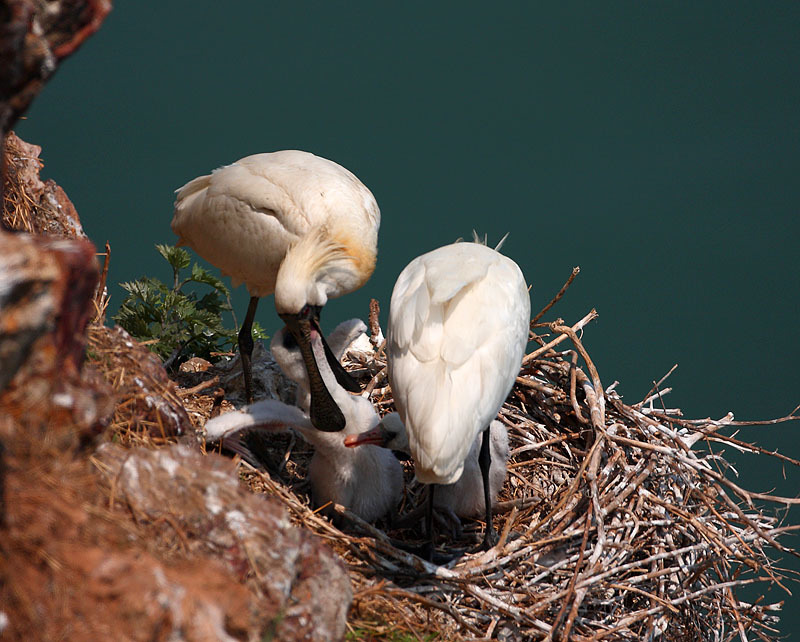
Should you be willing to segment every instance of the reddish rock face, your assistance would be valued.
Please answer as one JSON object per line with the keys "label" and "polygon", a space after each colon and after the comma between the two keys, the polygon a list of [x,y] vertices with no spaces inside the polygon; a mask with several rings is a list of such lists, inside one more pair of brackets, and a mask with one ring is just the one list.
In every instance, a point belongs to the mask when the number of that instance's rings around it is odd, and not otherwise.
{"label": "reddish rock face", "polygon": [[18,383],[36,378],[41,384],[50,376],[52,391],[79,374],[85,351],[87,325],[95,312],[93,301],[99,278],[95,246],[85,237],[77,212],[64,192],[52,181],[42,182],[39,176],[41,147],[26,143],[10,132],[4,143],[3,202],[3,227],[19,232],[29,232],[35,235],[0,232],[0,377],[0,392],[8,385],[29,354],[35,354]]}
{"label": "reddish rock face", "polygon": [[76,209],[61,187],[52,180],[42,181],[38,175],[43,165],[39,157],[41,153],[41,147],[24,141],[18,137],[10,131],[4,142],[3,223],[7,229],[59,237],[86,238]]}
{"label": "reddish rock face", "polygon": [[39,234],[0,232],[0,559],[0,603],[8,619],[3,633],[11,639],[29,639],[32,630],[42,639],[190,640],[197,641],[274,638],[283,640],[342,639],[352,594],[347,572],[320,539],[290,524],[286,510],[274,500],[253,495],[239,484],[231,461],[180,444],[154,450],[105,443],[92,455],[94,443],[111,421],[138,433],[155,432],[161,443],[191,430],[191,421],[158,358],[119,328],[91,325],[92,361],[86,364],[87,327],[97,311],[95,296],[99,276],[94,246],[84,238],[77,216],[65,205],[50,207],[61,191],[38,180],[38,148],[29,146],[14,174],[14,189],[30,207],[16,222]]}
{"label": "reddish rock face", "polygon": [[[190,642],[256,639],[341,640],[352,595],[348,576],[331,551],[316,537],[291,526],[284,508],[241,488],[229,461],[175,445],[158,450],[126,449],[108,443],[92,455],[95,439],[123,404],[169,437],[180,434],[191,424],[156,357],[121,332],[95,327],[110,352],[129,363],[127,380],[114,392],[93,364],[84,365],[87,325],[98,312],[94,297],[99,278],[94,246],[85,237],[76,210],[59,186],[39,178],[41,149],[9,134],[3,146],[3,206],[0,230],[0,609],[0,636],[4,639],[143,640],[181,639]],[[98,28],[110,8],[110,0],[68,0],[45,3],[35,0],[8,0],[0,14],[0,141],[58,65]]]}
{"label": "reddish rock face", "polygon": [[[63,447],[68,449],[102,429],[110,418],[111,400],[108,387],[89,372],[82,372],[86,341],[86,327],[92,314],[94,292],[99,277],[93,245],[85,240],[66,240],[0,232],[0,411],[31,426],[31,430],[48,430],[52,439],[57,433]],[[63,435],[54,427],[62,423],[69,427]]]}
{"label": "reddish rock face", "polygon": [[57,432],[60,445],[68,449],[89,439],[108,424],[114,400],[108,387],[94,372],[82,372],[85,354],[87,325],[96,314],[95,295],[100,280],[95,246],[86,238],[74,207],[61,189],[52,181],[43,182],[39,177],[41,148],[23,141],[12,133],[7,136],[4,147],[3,202],[3,227],[19,233],[0,231],[0,410],[36,429],[65,422],[70,428],[64,431],[51,431],[51,439]]}
{"label": "reddish rock face", "polygon": [[321,639],[336,640],[343,636],[346,615],[352,596],[349,578],[341,565],[317,537],[290,525],[285,508],[271,498],[253,495],[239,484],[232,461],[214,454],[204,455],[184,445],[175,445],[155,451],[140,449],[129,451],[112,444],[104,444],[95,457],[109,484],[113,484],[114,499],[124,505],[151,534],[154,541],[180,547],[184,555],[208,557],[220,560],[233,575],[249,586],[258,599],[257,608],[262,625],[268,625],[279,640]]}
{"label": "reddish rock face", "polygon": [[[173,436],[191,424],[156,357],[120,330],[94,327],[93,333],[103,333],[105,349],[124,365],[124,383],[114,395],[93,366],[83,367],[84,349],[98,271],[90,242],[0,232],[0,371],[5,389],[0,392],[0,440],[5,446],[0,469],[0,554],[6,562],[0,574],[0,600],[9,619],[11,639],[36,629],[46,638],[151,640],[178,635],[189,641],[260,638],[268,632],[281,640],[341,639],[351,598],[350,579],[331,551],[316,537],[290,525],[285,509],[240,487],[230,460],[176,445],[156,450],[126,449],[106,442],[88,466],[91,439],[106,425],[116,405],[126,405]],[[108,481],[105,493],[97,486],[99,476]]]}
{"label": "reddish rock face", "polygon": [[58,263],[50,252],[42,252],[36,241],[29,237],[0,233],[0,322],[0,390],[5,388],[30,353],[33,344],[41,335],[54,331],[57,302],[50,289],[59,277]]}

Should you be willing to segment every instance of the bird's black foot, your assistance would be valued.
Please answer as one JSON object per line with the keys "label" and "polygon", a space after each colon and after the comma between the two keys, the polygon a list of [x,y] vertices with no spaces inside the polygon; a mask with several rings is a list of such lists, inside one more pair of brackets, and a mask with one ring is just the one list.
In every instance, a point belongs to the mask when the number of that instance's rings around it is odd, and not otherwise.
{"label": "bird's black foot", "polygon": [[420,547],[419,557],[421,557],[429,562],[439,566],[444,565],[454,560],[456,556],[452,554],[449,554],[438,552],[434,547],[430,542]]}
{"label": "bird's black foot", "polygon": [[488,524],[485,531],[483,540],[478,550],[486,551],[494,547],[498,542],[499,538],[496,532],[492,526]]}
{"label": "bird's black foot", "polygon": [[430,542],[417,546],[407,544],[398,542],[392,542],[398,548],[436,565],[444,565],[456,559],[457,555],[443,553],[436,551],[432,543]]}
{"label": "bird's black foot", "polygon": [[457,558],[458,556],[454,554],[443,553],[435,551],[431,551],[431,555],[428,561],[438,566],[446,565]]}
{"label": "bird's black foot", "polygon": [[464,534],[461,522],[457,515],[448,507],[434,508],[434,519],[438,525],[454,539],[461,540]]}
{"label": "bird's black foot", "polygon": [[428,542],[419,547],[417,555],[422,558],[428,561],[432,561],[432,558],[435,552],[435,548],[431,542]]}

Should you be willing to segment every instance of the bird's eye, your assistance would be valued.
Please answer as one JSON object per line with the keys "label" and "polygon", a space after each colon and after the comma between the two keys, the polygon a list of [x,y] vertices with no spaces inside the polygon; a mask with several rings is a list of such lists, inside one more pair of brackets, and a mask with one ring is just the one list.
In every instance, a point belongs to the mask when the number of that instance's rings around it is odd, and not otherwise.
{"label": "bird's eye", "polygon": [[304,318],[308,318],[310,314],[310,307],[308,304],[304,305],[300,312],[300,317]]}

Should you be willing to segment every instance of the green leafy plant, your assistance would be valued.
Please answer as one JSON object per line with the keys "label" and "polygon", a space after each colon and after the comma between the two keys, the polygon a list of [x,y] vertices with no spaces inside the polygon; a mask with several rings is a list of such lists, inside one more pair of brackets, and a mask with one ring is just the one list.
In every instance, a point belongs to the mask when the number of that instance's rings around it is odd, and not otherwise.
{"label": "green leafy plant", "polygon": [[[173,283],[171,287],[152,277],[143,277],[134,281],[120,284],[128,293],[113,319],[136,339],[145,343],[165,361],[165,367],[171,368],[192,355],[212,359],[215,353],[231,351],[237,344],[237,329],[226,328],[222,322],[222,313],[231,312],[230,292],[221,280],[196,263],[192,265],[188,277],[181,276],[191,263],[190,254],[184,249],[157,243],[156,249],[169,263],[173,272]],[[264,339],[268,336],[259,325],[254,323],[253,339]],[[194,288],[186,288],[191,284],[204,287],[207,291],[200,297]]]}

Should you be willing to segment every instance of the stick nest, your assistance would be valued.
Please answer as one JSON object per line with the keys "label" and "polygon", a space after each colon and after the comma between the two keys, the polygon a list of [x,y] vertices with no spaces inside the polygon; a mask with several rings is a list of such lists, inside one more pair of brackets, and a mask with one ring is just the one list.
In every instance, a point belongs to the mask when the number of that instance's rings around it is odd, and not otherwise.
{"label": "stick nest", "polygon": [[[661,379],[642,402],[626,405],[611,385],[606,389],[579,335],[596,316],[594,310],[574,325],[537,322],[567,287],[532,322],[531,338],[540,347],[525,356],[517,381],[499,416],[508,429],[511,448],[508,477],[494,518],[501,542],[487,553],[471,553],[484,525],[467,520],[462,542],[440,535],[437,543],[449,552],[464,552],[444,567],[431,564],[403,549],[425,537],[422,532],[368,524],[337,505],[339,528],[310,508],[305,475],[312,448],[290,436],[269,437],[271,475],[241,463],[241,478],[256,492],[267,492],[286,504],[295,523],[325,538],[349,569],[355,596],[348,620],[352,639],[428,639],[679,640],[777,639],[780,603],[746,602],[739,596],[746,585],[777,586],[788,591],[789,571],[777,568],[769,552],[798,554],[783,544],[783,535],[799,527],[783,525],[778,509],[800,501],[746,491],[726,477],[729,464],[717,451],[719,443],[798,465],[797,461],[723,435],[724,428],[743,425],[732,418],[688,420],[662,403]],[[348,354],[344,366],[363,383],[381,415],[394,409],[382,349],[372,355]],[[207,393],[183,394],[188,411],[199,426],[212,406]],[[413,480],[413,465],[406,463],[406,489],[401,514],[422,502],[426,494]],[[373,304],[369,320],[374,340],[378,335],[377,304]],[[788,416],[765,424],[797,419],[794,413]]]}

